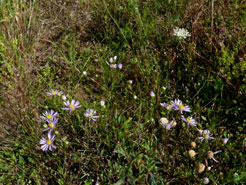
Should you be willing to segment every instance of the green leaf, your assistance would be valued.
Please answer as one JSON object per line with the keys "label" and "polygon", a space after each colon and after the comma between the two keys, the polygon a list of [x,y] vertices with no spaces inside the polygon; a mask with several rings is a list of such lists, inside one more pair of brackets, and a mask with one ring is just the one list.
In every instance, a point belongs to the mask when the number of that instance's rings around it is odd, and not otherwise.
{"label": "green leaf", "polygon": [[3,164],[0,164],[0,168],[5,171],[9,170],[8,169],[8,167]]}

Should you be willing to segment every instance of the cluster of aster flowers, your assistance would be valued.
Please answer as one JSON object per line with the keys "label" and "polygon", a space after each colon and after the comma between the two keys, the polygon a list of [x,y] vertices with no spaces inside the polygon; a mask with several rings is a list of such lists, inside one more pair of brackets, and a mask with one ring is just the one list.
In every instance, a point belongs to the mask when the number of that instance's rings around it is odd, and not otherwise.
{"label": "cluster of aster flowers", "polygon": [[121,63],[117,64],[115,63],[117,59],[117,56],[113,56],[115,57],[110,57],[109,62],[106,61],[106,63],[110,68],[114,68],[114,69],[118,68],[121,69],[123,65]]}
{"label": "cluster of aster flowers", "polygon": [[[46,121],[45,127],[47,128],[43,129],[43,133],[47,131],[47,137],[43,137],[40,141],[41,146],[41,150],[45,151],[49,150],[52,151],[52,149],[56,149],[56,147],[53,143],[55,139],[55,133],[53,136],[52,133],[55,127],[58,122],[58,117],[57,119],[58,113],[51,109],[50,111],[45,111],[40,117],[45,123]],[[51,91],[47,92],[47,96],[60,96],[63,98],[61,99],[65,101],[64,103],[65,107],[63,108],[60,109],[69,111],[69,115],[70,114],[76,109],[77,109],[83,106],[81,106],[79,101],[71,100],[72,101],[67,100],[68,95],[65,95],[63,92],[56,89],[57,90],[49,90]],[[87,109],[85,113],[84,114],[85,117],[89,119],[89,121],[93,120],[94,121],[98,118],[100,117],[98,116],[96,116],[96,111],[92,109]],[[105,106],[105,103],[103,99],[101,102],[100,102],[102,106]]]}
{"label": "cluster of aster flowers", "polygon": [[[185,111],[186,112],[190,113],[191,111],[190,107],[188,105],[184,105],[181,100],[177,99],[175,99],[174,102],[166,103],[160,103],[160,105],[170,111],[171,110],[181,111],[180,112],[182,122],[183,121],[187,123],[188,127],[196,127],[197,125],[197,123],[194,118],[190,116],[186,117],[184,115]],[[198,129],[200,135],[201,136],[197,138],[202,142],[204,141],[209,142],[207,141],[215,139],[212,135],[208,129],[202,130],[203,129]],[[170,123],[167,118],[161,118],[160,121],[160,123],[165,129],[170,130],[171,130],[171,128],[175,127],[177,123],[176,122],[175,120],[172,120]],[[188,153],[189,157],[192,159],[194,159],[197,153],[195,152],[196,144],[195,142],[191,142],[191,146],[193,148],[189,150]],[[215,158],[214,155],[219,153],[221,152],[220,150],[215,152],[212,151],[208,151],[207,154],[207,158],[212,160],[217,163],[218,162]],[[202,173],[205,169],[206,167],[203,163],[199,163],[198,168],[198,173]],[[224,145],[225,144],[228,142],[228,138],[224,138],[223,141]],[[206,182],[209,181],[208,177],[207,179],[206,177]]]}

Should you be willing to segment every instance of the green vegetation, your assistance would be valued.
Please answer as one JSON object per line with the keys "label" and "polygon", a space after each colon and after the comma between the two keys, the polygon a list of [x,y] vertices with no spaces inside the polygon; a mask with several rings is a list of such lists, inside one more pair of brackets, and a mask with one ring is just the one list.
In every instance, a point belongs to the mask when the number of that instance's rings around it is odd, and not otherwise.
{"label": "green vegetation", "polygon": [[[246,184],[246,111],[245,107],[246,103],[246,11],[245,0],[224,1],[170,0],[79,0],[22,1],[16,0],[2,1],[0,3],[0,167],[0,184],[96,184],[173,184],[203,184],[206,176],[211,184]],[[56,137],[54,141],[55,150],[41,151],[40,139],[47,138],[47,132],[43,132],[45,121],[39,117],[51,109],[58,112],[59,121],[52,132]],[[197,121],[197,126],[188,126],[182,118],[179,110],[169,110],[159,104],[164,102],[169,103],[179,98],[184,104],[190,107],[192,112],[184,112],[185,118],[191,116]],[[71,112],[60,109],[66,107],[61,96],[47,96],[47,91],[59,89],[66,95],[68,100],[79,100],[81,107]],[[183,39],[175,35],[175,28],[184,28],[191,34]],[[170,122],[175,119],[177,124],[169,130],[160,122],[160,118],[167,118]],[[89,121],[88,115],[83,114],[89,109],[96,110],[97,119]],[[201,141],[198,137],[207,137],[201,130],[209,130],[215,139]],[[114,61],[117,66],[116,70],[110,61],[113,56],[118,56]],[[215,163],[209,152],[221,151],[214,155]],[[105,100],[105,105],[101,106],[101,100]],[[229,138],[228,142],[223,142],[223,138]],[[192,146],[190,142],[195,142],[197,147]],[[203,171],[201,164],[206,165]],[[117,64],[123,64],[121,69]]]}

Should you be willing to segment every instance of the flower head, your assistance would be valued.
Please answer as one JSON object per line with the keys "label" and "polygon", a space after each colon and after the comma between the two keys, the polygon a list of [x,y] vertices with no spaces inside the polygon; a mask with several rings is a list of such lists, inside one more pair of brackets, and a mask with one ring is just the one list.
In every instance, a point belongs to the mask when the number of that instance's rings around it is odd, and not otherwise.
{"label": "flower head", "polygon": [[189,150],[189,153],[188,151],[190,158],[194,158],[196,154],[197,153],[193,150]]}
{"label": "flower head", "polygon": [[183,28],[179,28],[177,27],[173,30],[174,32],[174,36],[176,36],[180,39],[187,39],[185,38],[191,36],[187,29]]}
{"label": "flower head", "polygon": [[55,135],[52,136],[52,138],[49,131],[48,135],[48,139],[42,138],[40,141],[41,146],[42,144],[41,149],[41,150],[46,151],[49,149],[51,152],[53,147],[55,149],[57,148],[55,147],[57,146],[53,145],[53,143],[55,139]]}
{"label": "flower head", "polygon": [[204,184],[208,184],[209,183],[209,179],[206,177],[204,177],[203,182]]}
{"label": "flower head", "polygon": [[210,136],[212,136],[212,133],[211,135],[209,130],[202,130],[204,131],[199,131],[202,136],[197,138],[202,141],[205,139],[206,141],[211,140],[212,140],[215,138]]}
{"label": "flower head", "polygon": [[119,65],[118,63],[118,68],[121,69],[122,69],[123,64],[122,66],[121,62]]}
{"label": "flower head", "polygon": [[160,103],[161,106],[166,108],[168,110],[172,110],[173,109],[172,105],[174,104],[172,103],[170,104],[168,103],[163,102],[165,103]]}
{"label": "flower head", "polygon": [[93,120],[94,122],[98,117],[99,119],[99,116],[95,116],[96,112],[95,110],[91,109],[87,109],[87,110],[84,114],[84,116],[89,118],[89,121]]}
{"label": "flower head", "polygon": [[150,95],[151,97],[155,97],[155,93],[152,91],[151,90]]}
{"label": "flower head", "polygon": [[196,126],[197,124],[197,122],[191,117],[186,118],[182,115],[181,114],[181,119],[186,122],[189,126]]}
{"label": "flower head", "polygon": [[191,142],[191,144],[192,148],[196,148],[196,143],[195,142]]}
{"label": "flower head", "polygon": [[160,123],[165,129],[170,130],[171,130],[171,129],[173,126],[172,121],[170,124],[167,118],[161,118],[160,121]]}
{"label": "flower head", "polygon": [[56,117],[58,113],[51,109],[50,113],[49,111],[44,111],[46,112],[42,114],[44,115],[39,117],[46,121],[48,121],[52,120]]}
{"label": "flower head", "polygon": [[230,138],[225,138],[222,140],[224,144],[228,144],[227,143],[229,139]]}
{"label": "flower head", "polygon": [[52,131],[57,123],[58,122],[58,118],[53,118],[53,120],[49,120],[48,123],[48,127],[43,130],[44,131],[48,131],[46,130]]}
{"label": "flower head", "polygon": [[216,162],[219,162],[214,158],[214,154],[216,154],[222,151],[211,152],[213,151],[208,151],[208,158],[211,159],[212,159]]}
{"label": "flower head", "polygon": [[198,172],[201,173],[205,170],[205,165],[203,163],[199,163],[198,168]]}
{"label": "flower head", "polygon": [[105,107],[105,101],[103,100],[101,100],[100,103],[101,106],[104,107]]}
{"label": "flower head", "polygon": [[64,102],[65,106],[68,106],[65,108],[60,108],[63,110],[70,110],[70,113],[76,109],[81,107],[81,105],[78,105],[81,103],[78,101],[75,102],[75,100],[72,100],[70,104],[69,100],[66,102]]}
{"label": "flower head", "polygon": [[191,112],[190,108],[188,107],[190,106],[185,105],[187,106],[183,105],[183,104],[181,100],[177,99],[176,98],[173,104],[172,103],[172,108],[175,110],[180,110],[182,115],[183,112]]}
{"label": "flower head", "polygon": [[48,96],[56,96],[56,95],[60,96],[64,93],[63,92],[56,89],[57,90],[51,90],[48,92],[47,93]]}
{"label": "flower head", "polygon": [[112,57],[114,58],[110,57],[109,62],[109,64],[106,60],[106,64],[109,66],[111,67],[109,68],[113,68],[116,69],[117,67],[120,69],[122,68],[122,64],[118,64],[118,67],[117,65],[116,63],[115,65],[115,61],[117,58],[117,56]]}

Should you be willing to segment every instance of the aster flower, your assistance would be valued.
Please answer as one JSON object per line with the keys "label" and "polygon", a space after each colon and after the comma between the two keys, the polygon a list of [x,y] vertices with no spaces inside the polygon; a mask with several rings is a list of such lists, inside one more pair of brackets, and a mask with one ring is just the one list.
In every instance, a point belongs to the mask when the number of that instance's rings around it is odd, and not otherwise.
{"label": "aster flower", "polygon": [[197,153],[193,150],[189,150],[189,153],[188,151],[190,158],[194,158],[196,154]]}
{"label": "aster flower", "polygon": [[96,113],[96,111],[92,109],[87,109],[87,110],[84,114],[84,116],[89,118],[89,121],[93,120],[94,121],[98,118],[100,117],[98,116],[94,116]]}
{"label": "aster flower", "polygon": [[123,64],[122,66],[121,62],[119,65],[118,63],[118,68],[121,69],[122,69]]}
{"label": "aster flower", "polygon": [[54,118],[53,120],[49,120],[48,123],[48,128],[45,128],[43,131],[43,132],[48,130],[51,131],[53,130],[58,121],[58,118]]}
{"label": "aster flower", "polygon": [[42,138],[40,141],[41,146],[42,144],[41,149],[41,150],[46,151],[49,149],[51,152],[53,147],[55,149],[57,148],[55,147],[57,146],[53,145],[53,143],[55,139],[55,135],[52,136],[52,138],[49,131],[48,135],[48,139]]}
{"label": "aster flower", "polygon": [[191,144],[192,148],[196,148],[196,143],[195,142],[191,142]]}
{"label": "aster flower", "polygon": [[219,162],[214,158],[214,154],[220,153],[222,151],[211,152],[213,151],[208,151],[208,158],[211,159],[212,159],[216,162]]}
{"label": "aster flower", "polygon": [[101,100],[100,103],[101,106],[104,107],[105,107],[105,101],[103,100]]}
{"label": "aster flower", "polygon": [[117,56],[112,57],[114,58],[110,57],[109,62],[109,64],[106,60],[106,64],[111,68],[117,69],[116,68],[118,67],[120,70],[122,68],[122,64],[117,64],[119,65],[115,64],[115,60],[117,59]]}
{"label": "aster flower", "polygon": [[169,110],[173,109],[172,104],[173,106],[173,103],[169,104],[164,102],[165,103],[160,103],[161,106],[167,108],[165,109]]}
{"label": "aster flower", "polygon": [[44,115],[39,117],[46,121],[52,120],[56,117],[58,113],[51,109],[50,113],[49,111],[44,111],[46,112],[42,114]]}
{"label": "aster flower", "polygon": [[65,101],[67,99],[66,95],[62,95],[62,99]]}
{"label": "aster flower", "polygon": [[183,28],[179,28],[177,27],[172,31],[174,32],[174,36],[176,36],[180,39],[186,39],[187,37],[191,36],[187,29]]}
{"label": "aster flower", "polygon": [[227,143],[229,139],[230,138],[223,138],[223,140],[222,140],[224,144],[228,144]]}
{"label": "aster flower", "polygon": [[56,95],[60,96],[64,93],[63,92],[56,89],[57,90],[51,90],[48,92],[47,93],[48,96],[56,96]]}
{"label": "aster flower", "polygon": [[155,97],[155,93],[152,91],[151,90],[150,95],[151,97]]}
{"label": "aster flower", "polygon": [[78,101],[75,102],[75,100],[72,100],[70,104],[69,100],[66,102],[64,102],[65,106],[68,106],[65,108],[60,108],[63,110],[70,110],[70,112],[68,113],[70,113],[76,109],[81,107],[81,105],[78,105],[81,103]]}
{"label": "aster flower", "polygon": [[198,168],[198,172],[201,173],[205,170],[205,165],[203,163],[199,163]]}
{"label": "aster flower", "polygon": [[180,110],[182,115],[183,112],[191,112],[190,108],[188,107],[190,106],[185,105],[187,106],[183,105],[183,104],[181,100],[177,99],[176,98],[173,104],[172,103],[172,108],[175,110]]}
{"label": "aster flower", "polygon": [[171,130],[171,129],[173,126],[172,121],[170,124],[167,118],[161,118],[160,121],[160,123],[165,129],[170,130]]}
{"label": "aster flower", "polygon": [[191,117],[186,118],[182,115],[181,114],[181,119],[186,122],[189,126],[196,126],[197,124],[197,122]]}
{"label": "aster flower", "polygon": [[205,139],[206,141],[211,140],[212,140],[215,138],[210,136],[212,136],[212,133],[211,135],[209,130],[202,130],[204,131],[199,131],[202,136],[197,138],[202,141]]}
{"label": "aster flower", "polygon": [[209,182],[209,178],[205,177],[204,176],[203,182],[204,184],[208,184]]}

